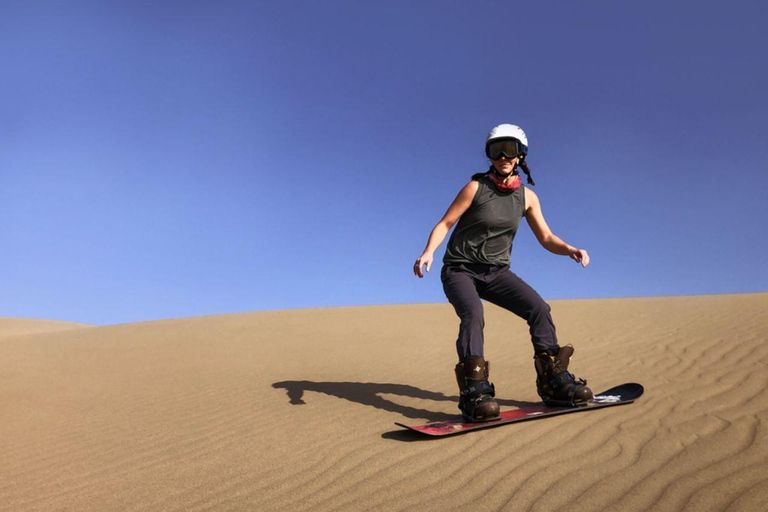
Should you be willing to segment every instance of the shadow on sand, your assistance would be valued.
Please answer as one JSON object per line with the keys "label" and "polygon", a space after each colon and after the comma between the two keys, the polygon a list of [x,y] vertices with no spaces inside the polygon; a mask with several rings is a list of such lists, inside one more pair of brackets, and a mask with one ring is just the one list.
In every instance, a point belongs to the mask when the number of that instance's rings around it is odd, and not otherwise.
{"label": "shadow on sand", "polygon": [[[410,385],[383,383],[338,382],[284,381],[271,384],[275,389],[285,389],[291,405],[300,405],[305,404],[304,397],[306,391],[317,392],[395,413],[401,416],[413,419],[427,419],[428,422],[443,421],[454,418],[459,414],[450,414],[398,404],[379,396],[385,394],[428,400],[453,402],[458,405],[458,396],[447,396],[441,393],[424,390]],[[538,402],[522,401],[496,398],[501,407],[524,407],[538,404]],[[383,434],[385,438],[404,440],[412,440],[413,436],[404,430],[401,436],[400,431]]]}

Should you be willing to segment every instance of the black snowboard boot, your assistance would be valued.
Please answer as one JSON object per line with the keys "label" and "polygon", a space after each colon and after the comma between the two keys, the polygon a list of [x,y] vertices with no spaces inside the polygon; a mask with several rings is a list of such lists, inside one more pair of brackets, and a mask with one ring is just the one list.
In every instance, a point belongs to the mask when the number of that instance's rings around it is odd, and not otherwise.
{"label": "black snowboard boot", "polygon": [[460,393],[459,409],[466,420],[476,422],[488,421],[500,418],[499,407],[494,398],[495,390],[493,384],[488,382],[489,370],[489,363],[481,357],[469,357],[464,359],[455,367],[455,371]]}
{"label": "black snowboard boot", "polygon": [[547,406],[578,406],[586,403],[593,395],[592,391],[586,386],[587,381],[583,379],[578,379],[568,372],[569,362],[575,350],[570,344],[563,347],[556,346],[548,352],[535,353],[534,360],[537,377],[537,392]]}

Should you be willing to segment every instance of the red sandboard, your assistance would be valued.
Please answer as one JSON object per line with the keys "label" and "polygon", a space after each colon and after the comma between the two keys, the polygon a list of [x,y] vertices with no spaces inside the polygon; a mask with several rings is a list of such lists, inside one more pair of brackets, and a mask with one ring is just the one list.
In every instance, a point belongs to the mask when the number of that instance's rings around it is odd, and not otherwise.
{"label": "red sandboard", "polygon": [[596,395],[585,405],[577,407],[548,407],[544,404],[505,411],[501,412],[501,419],[487,422],[467,422],[461,417],[445,421],[437,422],[416,426],[411,426],[396,422],[396,425],[431,436],[447,436],[477,430],[495,427],[512,423],[571,413],[576,413],[601,408],[623,405],[631,403],[642,395],[644,390],[642,385],[635,383],[627,383],[610,389]]}

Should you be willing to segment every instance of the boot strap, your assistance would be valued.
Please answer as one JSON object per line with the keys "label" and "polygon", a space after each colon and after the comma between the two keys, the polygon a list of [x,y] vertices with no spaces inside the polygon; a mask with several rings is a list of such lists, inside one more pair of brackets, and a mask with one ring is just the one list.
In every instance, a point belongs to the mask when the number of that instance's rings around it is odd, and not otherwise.
{"label": "boot strap", "polygon": [[549,384],[553,388],[557,389],[565,387],[569,384],[574,383],[575,380],[573,375],[566,371],[564,371],[555,376],[551,379]]}
{"label": "boot strap", "polygon": [[480,381],[467,381],[467,386],[466,390],[463,390],[461,394],[470,400],[474,400],[485,395],[495,396],[495,389],[494,385],[486,380]]}
{"label": "boot strap", "polygon": [[581,378],[577,379],[569,372],[565,371],[555,376],[550,382],[550,386],[556,389],[562,387],[566,386],[569,384],[581,385],[583,386],[587,384],[587,381]]}

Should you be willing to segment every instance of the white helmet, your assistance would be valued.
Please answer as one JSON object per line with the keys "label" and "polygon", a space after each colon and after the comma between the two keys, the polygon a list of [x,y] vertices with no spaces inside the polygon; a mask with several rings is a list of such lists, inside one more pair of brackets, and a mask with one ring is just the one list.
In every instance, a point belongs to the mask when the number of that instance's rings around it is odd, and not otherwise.
{"label": "white helmet", "polygon": [[526,134],[519,126],[508,124],[502,124],[493,128],[488,135],[485,143],[486,156],[490,157],[489,152],[489,146],[492,141],[502,139],[515,139],[519,144],[520,148],[520,152],[523,156],[527,155],[528,146],[528,142]]}

